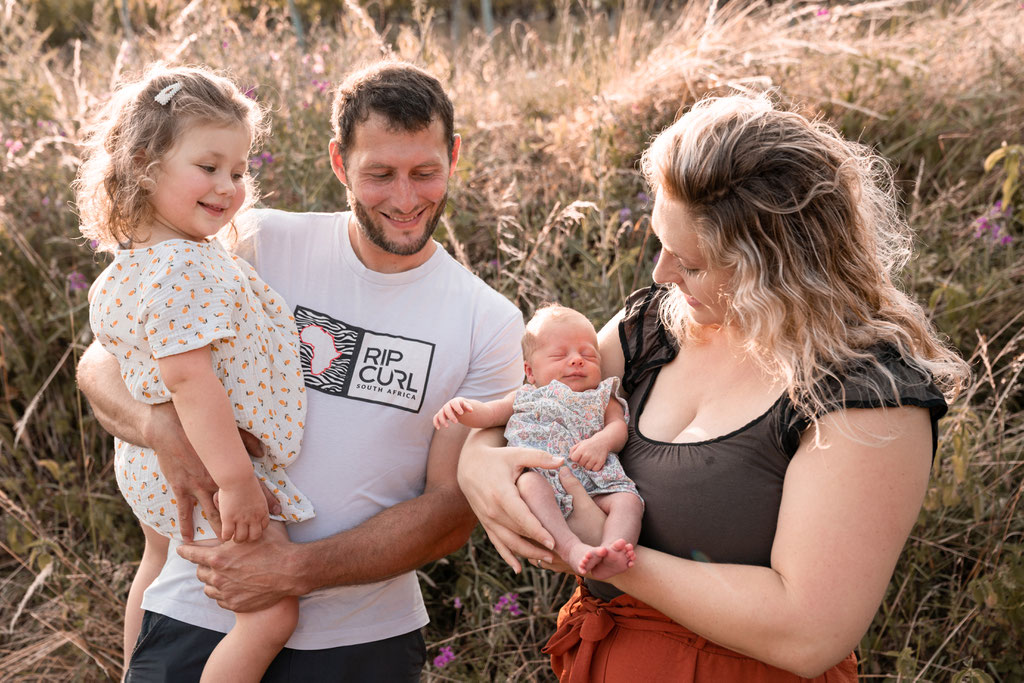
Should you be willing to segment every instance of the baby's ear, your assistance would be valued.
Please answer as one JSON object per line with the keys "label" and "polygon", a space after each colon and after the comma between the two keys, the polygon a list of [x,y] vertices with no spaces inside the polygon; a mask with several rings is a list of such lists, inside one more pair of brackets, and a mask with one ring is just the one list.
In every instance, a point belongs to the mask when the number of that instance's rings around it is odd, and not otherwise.
{"label": "baby's ear", "polygon": [[534,378],[533,374],[532,369],[528,361],[524,361],[524,369],[526,377],[527,382],[531,384],[534,382]]}

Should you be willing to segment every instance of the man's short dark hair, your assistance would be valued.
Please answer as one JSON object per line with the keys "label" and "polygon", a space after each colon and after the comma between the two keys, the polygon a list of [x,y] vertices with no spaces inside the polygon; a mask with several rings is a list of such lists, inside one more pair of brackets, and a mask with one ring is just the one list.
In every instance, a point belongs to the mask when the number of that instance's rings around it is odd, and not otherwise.
{"label": "man's short dark hair", "polygon": [[401,131],[417,132],[430,126],[436,118],[442,122],[450,156],[454,143],[454,107],[438,79],[419,67],[406,62],[385,60],[353,73],[340,84],[335,93],[332,112],[334,138],[344,159],[353,142],[356,124],[366,122],[373,112],[384,116],[390,125]]}

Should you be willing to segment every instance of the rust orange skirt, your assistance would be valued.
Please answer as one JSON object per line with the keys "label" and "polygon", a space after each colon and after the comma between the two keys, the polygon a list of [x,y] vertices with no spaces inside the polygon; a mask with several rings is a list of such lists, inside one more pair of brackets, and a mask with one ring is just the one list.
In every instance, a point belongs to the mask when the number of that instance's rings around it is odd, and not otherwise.
{"label": "rust orange skirt", "polygon": [[806,679],[715,644],[672,621],[657,610],[627,595],[622,595],[607,603],[594,597],[581,585],[559,613],[557,630],[542,651],[551,656],[552,667],[561,683],[577,683],[635,681],[683,681],[697,683],[795,683],[805,681],[820,683],[855,683],[857,679],[857,661],[853,653],[837,665],[814,679]]}

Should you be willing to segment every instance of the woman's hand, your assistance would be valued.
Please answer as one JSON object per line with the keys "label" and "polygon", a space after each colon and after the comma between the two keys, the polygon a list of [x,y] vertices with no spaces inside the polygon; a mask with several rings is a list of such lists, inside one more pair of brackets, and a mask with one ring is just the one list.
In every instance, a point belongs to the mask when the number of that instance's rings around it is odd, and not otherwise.
{"label": "woman's hand", "polygon": [[536,449],[505,447],[502,432],[498,429],[472,432],[463,449],[458,466],[458,483],[495,548],[510,567],[518,574],[523,568],[516,556],[548,561],[553,561],[554,539],[531,512],[520,496],[515,482],[524,469],[530,467],[554,468],[562,465],[565,460]]}

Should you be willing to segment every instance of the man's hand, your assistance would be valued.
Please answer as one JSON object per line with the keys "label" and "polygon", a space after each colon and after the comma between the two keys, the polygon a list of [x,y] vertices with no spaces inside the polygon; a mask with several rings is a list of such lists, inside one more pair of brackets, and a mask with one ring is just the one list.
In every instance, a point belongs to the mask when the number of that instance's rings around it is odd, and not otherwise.
{"label": "man's hand", "polygon": [[606,463],[609,451],[604,439],[600,438],[600,433],[594,435],[575,444],[570,448],[569,459],[590,471],[599,471]]}
{"label": "man's hand", "polygon": [[221,533],[221,519],[213,497],[219,489],[192,447],[182,427],[172,404],[168,402],[152,406],[149,412],[150,418],[144,428],[147,445],[155,451],[161,471],[173,491],[181,534],[184,541],[191,542],[194,534],[193,513],[196,503],[201,506],[218,537]]}
{"label": "man's hand", "polygon": [[[219,489],[190,444],[171,402],[149,406],[148,417],[143,428],[146,445],[155,451],[162,472],[175,496],[180,531],[185,542],[194,541],[193,510],[198,503],[206,513],[209,522],[219,537],[221,533],[221,518],[213,497]],[[264,457],[263,445],[257,437],[243,430],[238,430],[250,457]],[[281,514],[281,505],[265,486],[260,486],[271,514]]]}
{"label": "man's hand", "polygon": [[198,565],[196,575],[206,585],[204,592],[221,606],[234,612],[251,612],[271,606],[284,597],[305,595],[309,590],[298,582],[300,571],[295,560],[295,544],[289,542],[282,524],[271,524],[259,542],[239,544],[229,542],[218,546],[182,545],[177,548],[178,554],[183,558]]}

